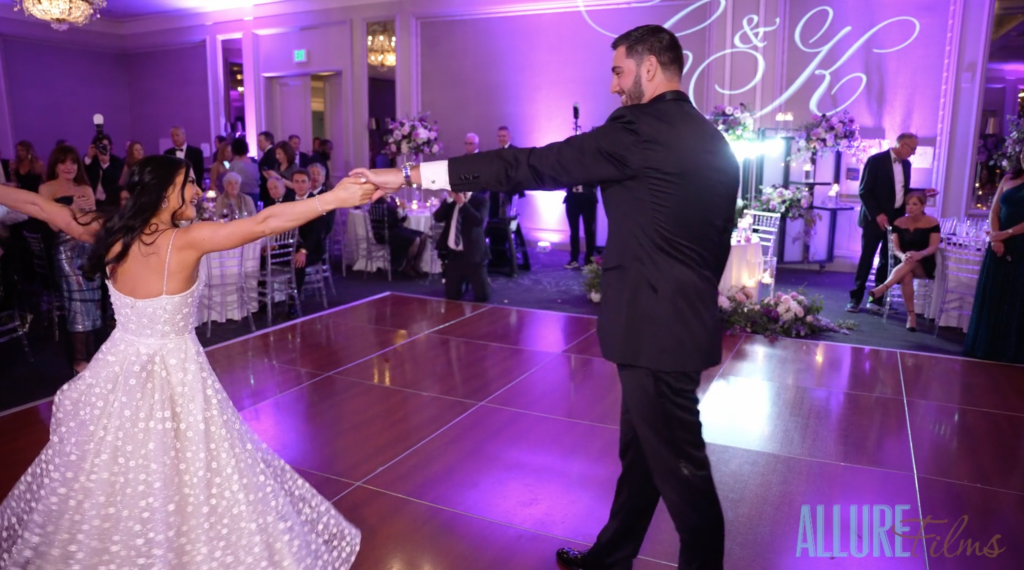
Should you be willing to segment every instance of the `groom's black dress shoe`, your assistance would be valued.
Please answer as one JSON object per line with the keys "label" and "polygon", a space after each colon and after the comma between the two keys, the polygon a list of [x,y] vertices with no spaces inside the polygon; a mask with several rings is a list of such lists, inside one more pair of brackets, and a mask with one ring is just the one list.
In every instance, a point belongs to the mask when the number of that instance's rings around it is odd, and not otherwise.
{"label": "groom's black dress shoe", "polygon": [[589,551],[581,551],[571,548],[562,548],[557,551],[556,556],[558,562],[564,567],[575,570],[605,570],[606,566],[592,560],[589,556]]}

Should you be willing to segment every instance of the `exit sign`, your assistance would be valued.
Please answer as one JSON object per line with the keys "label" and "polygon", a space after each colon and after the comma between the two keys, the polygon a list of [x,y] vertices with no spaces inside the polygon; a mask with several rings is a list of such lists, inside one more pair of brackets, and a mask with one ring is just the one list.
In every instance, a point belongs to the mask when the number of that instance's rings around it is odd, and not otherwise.
{"label": "exit sign", "polygon": [[294,62],[301,63],[307,62],[308,55],[307,50],[303,49],[294,50]]}

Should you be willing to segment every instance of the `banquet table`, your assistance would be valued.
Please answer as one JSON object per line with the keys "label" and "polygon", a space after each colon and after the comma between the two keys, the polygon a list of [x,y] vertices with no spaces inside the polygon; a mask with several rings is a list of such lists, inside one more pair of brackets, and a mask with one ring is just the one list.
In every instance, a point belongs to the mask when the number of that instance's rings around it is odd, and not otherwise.
{"label": "banquet table", "polygon": [[[354,271],[375,271],[379,269],[386,269],[382,260],[368,261],[365,257],[365,252],[360,250],[355,244],[363,243],[364,238],[372,241],[372,236],[367,236],[366,211],[353,209],[348,212],[348,218],[346,232],[346,239],[352,248],[353,259],[352,267]],[[424,238],[429,239],[419,263],[419,270],[426,273],[440,273],[440,264],[437,259],[437,253],[431,240],[433,227],[433,209],[426,208],[406,209],[404,226],[424,233]]]}
{"label": "banquet table", "polygon": [[[207,287],[213,286],[212,294],[206,287],[201,295],[199,317],[201,324],[211,320],[222,323],[228,320],[241,320],[250,312],[258,311],[258,282],[260,270],[260,260],[265,240],[261,239],[232,250],[205,255],[200,269],[206,273]],[[248,307],[239,303],[237,287],[228,286],[238,283],[238,272],[235,268],[228,269],[220,268],[216,262],[236,255],[240,249],[243,257],[243,270],[248,297]]]}
{"label": "banquet table", "polygon": [[745,287],[759,293],[759,289],[762,261],[762,248],[758,236],[752,236],[749,242],[736,239],[732,239],[729,257],[719,285],[719,292],[726,295],[740,288]]}

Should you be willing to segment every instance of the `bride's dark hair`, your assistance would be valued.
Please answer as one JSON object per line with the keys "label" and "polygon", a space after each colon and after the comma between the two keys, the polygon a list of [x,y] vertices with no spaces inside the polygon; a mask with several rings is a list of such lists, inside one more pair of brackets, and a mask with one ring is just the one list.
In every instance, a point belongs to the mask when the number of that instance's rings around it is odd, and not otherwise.
{"label": "bride's dark hair", "polygon": [[[139,160],[131,170],[127,182],[126,189],[131,196],[124,208],[106,218],[96,237],[88,258],[83,267],[85,277],[91,279],[104,274],[109,266],[111,276],[115,273],[118,265],[124,261],[132,245],[139,239],[148,246],[153,243],[158,235],[162,232],[152,220],[161,208],[167,192],[179,174],[192,170],[190,163],[174,156],[162,155],[152,155]],[[181,227],[177,216],[187,202],[186,193],[189,177],[185,176],[178,190],[182,198],[181,205],[171,214],[174,226]],[[109,253],[119,241],[122,246],[117,254],[108,259]],[[147,237],[153,237],[153,241],[147,242]]]}

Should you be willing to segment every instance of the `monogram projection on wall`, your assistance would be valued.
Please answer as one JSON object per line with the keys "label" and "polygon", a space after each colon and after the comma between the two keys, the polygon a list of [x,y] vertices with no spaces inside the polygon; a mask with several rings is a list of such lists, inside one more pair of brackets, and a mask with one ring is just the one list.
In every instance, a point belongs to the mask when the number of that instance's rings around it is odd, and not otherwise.
{"label": "monogram projection on wall", "polygon": [[[844,66],[862,50],[877,54],[891,54],[905,48],[917,39],[921,31],[921,21],[910,15],[885,18],[866,31],[856,30],[852,24],[832,26],[836,14],[832,7],[823,4],[808,11],[797,19],[791,38],[796,48],[806,54],[814,54],[812,60],[775,100],[766,103],[752,113],[754,117],[760,117],[779,107],[810,83],[814,91],[809,100],[808,109],[813,115],[830,114],[846,108],[862,95],[869,83],[869,75],[861,71],[844,71]],[[742,17],[728,47],[709,56],[697,65],[689,79],[689,92],[694,94],[701,76],[717,61],[729,57],[748,57],[755,63],[755,70],[747,83],[735,89],[726,89],[715,83],[713,88],[722,95],[739,96],[751,92],[764,78],[766,62],[759,48],[770,48],[771,41],[784,41],[781,18],[777,16],[769,23],[756,13],[748,13]],[[707,28],[724,18],[729,2],[725,0],[700,0],[673,14],[662,24],[681,38]],[[586,22],[596,31],[614,38],[626,30],[610,30],[597,23],[588,10],[584,0],[578,0],[579,10]],[[840,104],[825,105],[822,100],[827,95],[836,96],[849,81],[854,89]],[[684,50],[685,63],[684,78],[695,64],[694,51]],[[759,2],[732,2],[737,15],[746,8],[759,9]],[[641,10],[662,3],[661,0],[630,6],[631,10]],[[855,39],[852,45],[842,45],[843,39]]]}

